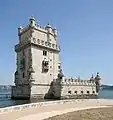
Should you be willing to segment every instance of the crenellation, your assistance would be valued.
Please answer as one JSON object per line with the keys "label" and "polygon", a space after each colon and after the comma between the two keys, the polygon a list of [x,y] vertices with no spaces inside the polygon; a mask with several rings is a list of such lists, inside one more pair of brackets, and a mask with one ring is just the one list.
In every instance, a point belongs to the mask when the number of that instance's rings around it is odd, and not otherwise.
{"label": "crenellation", "polygon": [[31,25],[31,22],[25,27],[20,26],[18,29],[18,33],[19,37],[20,35],[25,33],[26,32],[30,29],[32,29],[34,33],[34,30],[40,31],[46,34],[48,34],[48,33],[52,35],[53,36],[57,37],[57,32],[56,28],[53,28],[49,25],[45,26],[41,25],[37,25],[35,22],[34,25]]}
{"label": "crenellation", "polygon": [[64,79],[63,84],[65,84],[70,85],[68,84],[73,85],[86,86],[95,86],[95,82],[94,81],[86,80],[77,79],[69,78],[65,78],[65,81]]}

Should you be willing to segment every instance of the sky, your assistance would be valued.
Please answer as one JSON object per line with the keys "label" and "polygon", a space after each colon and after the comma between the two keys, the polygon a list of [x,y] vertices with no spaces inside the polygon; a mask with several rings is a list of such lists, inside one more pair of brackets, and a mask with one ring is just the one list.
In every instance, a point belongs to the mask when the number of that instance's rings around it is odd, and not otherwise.
{"label": "sky", "polygon": [[61,51],[60,55],[62,63],[63,73],[68,77],[76,77],[80,76],[83,79],[89,79],[92,74],[96,75],[96,72],[99,72],[102,79],[102,83],[107,84],[113,84],[113,0],[9,0],[11,1],[5,0],[0,0],[0,83],[5,85],[9,84],[13,84],[14,80],[14,73],[16,69],[16,54],[14,50],[14,45],[18,44],[18,39],[17,28],[21,25],[25,27],[29,22],[30,15],[33,15],[37,20],[38,24],[46,26],[49,22],[53,26],[57,28],[58,32],[58,39],[61,47]]}

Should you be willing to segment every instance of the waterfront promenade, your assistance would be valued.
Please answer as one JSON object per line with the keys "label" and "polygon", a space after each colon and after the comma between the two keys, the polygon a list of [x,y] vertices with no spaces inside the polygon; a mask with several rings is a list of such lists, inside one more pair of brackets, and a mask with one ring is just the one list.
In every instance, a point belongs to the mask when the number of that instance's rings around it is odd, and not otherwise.
{"label": "waterfront promenade", "polygon": [[23,105],[14,106],[5,108],[1,108],[0,111],[0,120],[32,120],[30,119],[35,120],[40,120],[57,115],[58,115],[69,112],[80,110],[93,108],[104,107],[109,107],[113,106],[113,100],[105,99],[82,99],[80,100],[64,100],[54,101],[42,102],[34,103]]}

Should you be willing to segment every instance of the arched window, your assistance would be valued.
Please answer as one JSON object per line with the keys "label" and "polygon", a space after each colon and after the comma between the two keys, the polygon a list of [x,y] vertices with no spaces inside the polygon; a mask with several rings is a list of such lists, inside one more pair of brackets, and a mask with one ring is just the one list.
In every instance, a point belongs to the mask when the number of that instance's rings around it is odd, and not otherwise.
{"label": "arched window", "polygon": [[49,62],[44,60],[42,62],[42,72],[48,72],[49,68]]}

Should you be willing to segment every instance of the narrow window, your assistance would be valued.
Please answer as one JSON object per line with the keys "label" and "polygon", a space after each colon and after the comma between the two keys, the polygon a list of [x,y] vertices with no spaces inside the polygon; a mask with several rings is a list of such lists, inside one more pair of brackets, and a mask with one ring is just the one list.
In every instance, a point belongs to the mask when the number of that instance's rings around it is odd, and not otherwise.
{"label": "narrow window", "polygon": [[89,94],[89,91],[87,91],[87,94]]}
{"label": "narrow window", "polygon": [[83,91],[80,92],[83,94]]}
{"label": "narrow window", "polygon": [[69,94],[71,94],[71,91],[68,91]]}
{"label": "narrow window", "polygon": [[44,56],[47,56],[47,51],[44,50],[43,53]]}
{"label": "narrow window", "polygon": [[23,51],[23,56],[25,56],[25,51]]}
{"label": "narrow window", "polygon": [[24,79],[24,76],[25,78],[24,71],[22,75]]}
{"label": "narrow window", "polygon": [[58,69],[61,69],[60,65],[59,67],[58,65]]}

